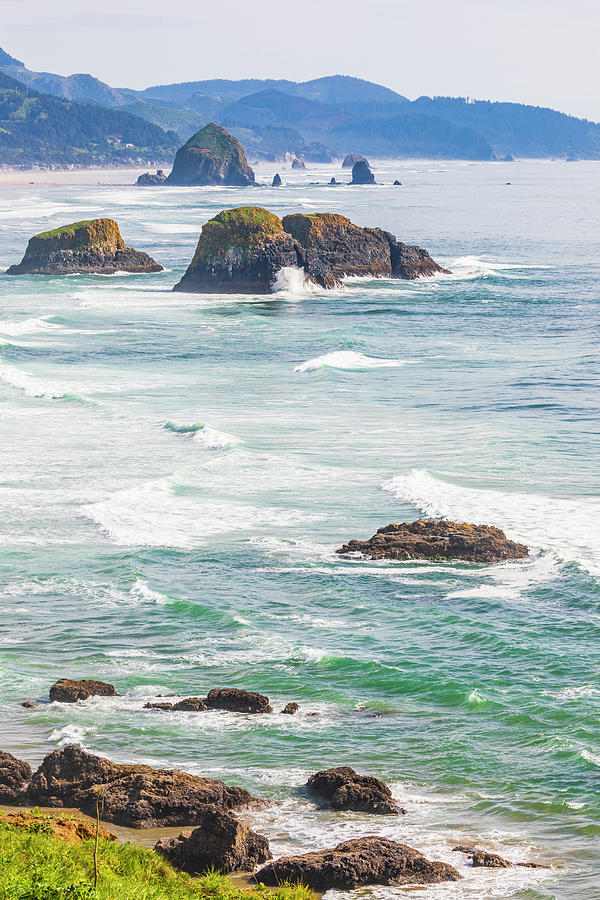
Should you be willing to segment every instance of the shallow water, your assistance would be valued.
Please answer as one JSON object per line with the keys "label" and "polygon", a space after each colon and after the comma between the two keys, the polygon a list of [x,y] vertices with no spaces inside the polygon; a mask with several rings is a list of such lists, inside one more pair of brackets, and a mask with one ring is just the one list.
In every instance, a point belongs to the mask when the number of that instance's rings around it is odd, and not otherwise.
{"label": "shallow water", "polygon": [[[166,265],[159,276],[0,278],[0,559],[2,565],[0,695],[4,747],[36,763],[51,749],[73,742],[121,761],[141,760],[223,778],[281,803],[254,815],[276,854],[328,846],[344,838],[377,831],[460,866],[464,881],[432,888],[375,889],[375,897],[472,898],[599,898],[600,772],[600,540],[598,476],[599,292],[597,164],[387,162],[375,168],[383,187],[311,186],[341,172],[332,165],[285,173],[283,189],[137,189],[125,183],[3,185],[0,189],[0,267],[19,260],[30,235],[68,221],[108,214],[119,221],[125,240]],[[305,290],[285,273],[272,297],[204,296],[169,292],[190,261],[202,223],[225,206],[260,203],[278,213],[331,209],[424,246],[455,274],[417,283],[352,279],[342,291]],[[368,538],[381,525],[426,514],[496,524],[533,549],[528,560],[493,566],[345,561],[333,552],[350,538]],[[316,811],[300,789],[309,773],[340,763],[386,778],[409,815],[382,819]],[[225,684],[262,690],[278,710],[291,699],[302,705],[297,716],[250,717],[227,713],[173,714],[142,710],[143,703],[162,693],[196,695]],[[123,697],[22,709],[20,700],[47,696],[48,686],[60,676],[95,677],[115,683]],[[552,870],[472,870],[452,846],[473,841],[515,860],[550,862]],[[270,182],[275,167],[259,166],[258,177]],[[109,173],[105,181],[131,181],[127,173]]]}

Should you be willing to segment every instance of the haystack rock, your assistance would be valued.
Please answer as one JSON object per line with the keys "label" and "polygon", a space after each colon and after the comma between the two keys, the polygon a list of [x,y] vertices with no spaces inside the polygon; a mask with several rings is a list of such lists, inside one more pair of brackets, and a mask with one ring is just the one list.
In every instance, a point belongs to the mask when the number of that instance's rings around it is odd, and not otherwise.
{"label": "haystack rock", "polygon": [[282,185],[282,181],[280,176],[279,173],[276,173],[273,179],[272,183],[272,187],[278,187]]}
{"label": "haystack rock", "polygon": [[347,154],[342,163],[342,168],[353,168],[356,163],[361,162],[368,162],[365,157],[359,154]]}
{"label": "haystack rock", "polygon": [[7,275],[20,275],[113,274],[119,271],[138,273],[162,272],[162,267],[144,252],[137,251],[125,245],[116,222],[110,219],[105,218],[79,222],[37,235],[30,239],[21,264],[10,266]]}
{"label": "haystack rock", "polygon": [[139,186],[146,186],[161,185],[165,183],[167,177],[162,169],[158,169],[155,174],[146,172],[139,176],[136,183]]}
{"label": "haystack rock", "polygon": [[55,702],[74,703],[80,700],[85,700],[93,696],[102,696],[113,697],[118,695],[114,685],[100,681],[92,680],[83,680],[61,679],[51,686],[49,693],[50,701]]}
{"label": "haystack rock", "polygon": [[366,541],[352,540],[335,552],[342,554],[359,553],[372,559],[394,559],[398,560],[421,559],[454,559],[480,563],[495,563],[500,561],[521,559],[527,556],[529,551],[525,545],[509,540],[501,529],[492,526],[450,522],[443,520],[429,519],[390,525],[380,528],[374,536]]}
{"label": "haystack rock", "polygon": [[191,137],[177,152],[172,170],[165,182],[170,185],[187,186],[220,185],[241,186],[253,185],[255,181],[254,173],[248,163],[245,152],[240,141],[220,126],[211,122]]}
{"label": "haystack rock", "polygon": [[283,857],[268,864],[257,872],[255,877],[258,882],[270,886],[288,883],[300,883],[318,892],[324,892],[331,889],[351,890],[364,885],[378,885],[436,884],[446,881],[458,881],[461,876],[455,868],[447,863],[429,860],[417,850],[383,837],[369,836],[343,842],[334,848],[290,857]]}
{"label": "haystack rock", "polygon": [[364,185],[375,184],[375,178],[370,168],[369,164],[366,160],[362,160],[355,163],[352,169],[352,179],[351,184],[356,185]]}
{"label": "haystack rock", "polygon": [[0,803],[7,804],[13,804],[18,802],[24,797],[26,789],[32,777],[32,770],[28,763],[18,759],[9,753],[4,751],[0,751]]}
{"label": "haystack rock", "polygon": [[226,809],[233,809],[259,802],[244,789],[177,770],[158,770],[146,765],[123,765],[92,754],[71,745],[47,755],[31,780],[28,791],[28,801],[41,806],[74,807],[89,815],[96,815],[96,798],[102,799],[103,817],[108,822],[131,827],[193,826],[200,820],[207,805],[214,805]]}
{"label": "haystack rock", "polygon": [[397,815],[406,811],[401,810],[393,799],[390,789],[384,782],[372,776],[359,775],[352,767],[339,767],[319,772],[309,778],[306,786],[311,794],[328,804],[334,810],[345,810],[388,815]]}
{"label": "haystack rock", "polygon": [[154,850],[162,855],[174,866],[193,875],[201,874],[211,869],[217,869],[224,874],[239,871],[251,871],[261,864],[272,858],[266,837],[254,831],[245,823],[240,821],[228,811],[215,806],[207,806],[200,815],[197,822],[198,826],[191,833],[185,832],[176,837],[164,837],[155,845]]}

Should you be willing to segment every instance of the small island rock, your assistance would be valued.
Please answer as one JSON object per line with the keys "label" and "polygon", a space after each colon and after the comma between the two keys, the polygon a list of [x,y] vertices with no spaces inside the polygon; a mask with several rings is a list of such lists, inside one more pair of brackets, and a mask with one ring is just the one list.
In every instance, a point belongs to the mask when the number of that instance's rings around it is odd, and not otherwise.
{"label": "small island rock", "polygon": [[375,177],[371,170],[367,160],[362,160],[355,163],[352,169],[352,179],[351,184],[356,185],[366,185],[375,184]]}
{"label": "small island rock", "polygon": [[158,169],[155,174],[146,172],[139,176],[135,185],[142,186],[146,186],[161,185],[165,183],[167,179],[167,177],[162,169]]}
{"label": "small island rock", "polygon": [[223,688],[210,690],[206,699],[206,703],[209,708],[247,713],[272,713],[272,708],[269,704],[269,698],[259,693],[235,688]]}
{"label": "small island rock", "polygon": [[393,183],[393,186],[400,186],[402,185],[401,181],[400,181],[396,179]]}
{"label": "small island rock", "polygon": [[353,168],[356,163],[361,162],[368,162],[365,157],[359,154],[347,154],[342,163],[342,168]]}
{"label": "small island rock", "polygon": [[162,271],[162,267],[145,253],[126,246],[121,236],[117,223],[113,220],[105,218],[79,222],[37,235],[30,239],[22,262],[7,269],[7,275],[113,274],[120,271],[136,273],[152,273]]}
{"label": "small island rock", "polygon": [[29,764],[18,759],[8,752],[0,751],[0,803],[7,804],[13,804],[19,802],[25,794],[27,786],[31,780],[33,773]]}
{"label": "small island rock", "polygon": [[309,778],[306,786],[311,794],[324,801],[333,809],[373,813],[385,815],[397,815],[406,811],[401,810],[393,799],[390,789],[384,782],[372,776],[359,775],[353,768],[345,766],[318,772]]}
{"label": "small island rock", "polygon": [[210,123],[191,137],[177,152],[172,170],[165,182],[170,185],[187,186],[222,185],[239,186],[253,185],[255,181],[254,173],[248,163],[245,152],[239,140],[216,123]]}
{"label": "small island rock", "polygon": [[294,157],[291,164],[291,168],[294,169],[304,169],[307,167],[306,166],[303,160],[297,157]]}
{"label": "small island rock", "polygon": [[98,696],[113,697],[118,695],[114,685],[100,681],[92,680],[82,680],[60,679],[51,686],[49,693],[50,702],[76,703],[80,700],[85,700],[93,696]]}
{"label": "small island rock", "polygon": [[280,173],[276,173],[273,179],[271,187],[278,187],[282,185],[282,180],[279,174]]}
{"label": "small island rock", "polygon": [[374,536],[366,541],[353,540],[336,551],[340,554],[359,553],[372,559],[393,559],[398,560],[421,559],[456,559],[470,562],[489,563],[525,558],[529,552],[526,546],[508,539],[502,530],[493,526],[458,523],[435,519],[420,520],[410,523],[393,524],[380,528]]}
{"label": "small island rock", "polygon": [[281,710],[282,714],[291,715],[295,715],[300,708],[298,703],[294,702],[290,702]]}

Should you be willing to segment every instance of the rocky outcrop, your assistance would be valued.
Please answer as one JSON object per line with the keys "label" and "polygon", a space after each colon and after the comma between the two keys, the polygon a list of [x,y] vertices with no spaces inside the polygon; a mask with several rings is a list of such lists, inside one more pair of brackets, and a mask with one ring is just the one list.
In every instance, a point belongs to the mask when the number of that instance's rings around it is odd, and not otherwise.
{"label": "rocky outcrop", "polygon": [[373,776],[358,775],[353,768],[345,766],[321,771],[310,777],[306,786],[311,794],[337,811],[347,810],[379,814],[395,815],[406,812],[399,808],[393,798],[390,790],[386,784]]}
{"label": "rocky outcrop", "polygon": [[211,122],[191,137],[177,152],[172,170],[165,182],[170,185],[192,186],[215,185],[246,186],[255,184],[255,175],[248,163],[245,152],[240,141],[220,126]]}
{"label": "rocky outcrop", "polygon": [[377,228],[363,228],[354,224],[346,217],[332,213],[292,214],[281,220],[274,214],[260,207],[243,207],[223,211],[204,225],[193,260],[186,273],[174,290],[196,292],[264,293],[271,291],[280,270],[287,267],[303,268],[305,279],[326,288],[340,287],[344,276],[351,275],[410,279],[445,271],[423,249],[398,242],[394,235]]}
{"label": "rocky outcrop", "polygon": [[290,702],[281,710],[282,714],[291,715],[295,715],[300,708],[298,703],[294,702]]}
{"label": "rocky outcrop", "polygon": [[279,173],[276,173],[273,179],[271,187],[278,187],[282,185],[282,181],[280,176]]}
{"label": "rocky outcrop", "polygon": [[96,797],[103,803],[103,819],[116,824],[135,827],[194,826],[209,803],[229,810],[257,802],[245,789],[226,785],[222,782],[176,770],[159,770],[146,765],[123,765],[89,753],[74,745],[48,754],[32,778],[28,791],[29,801],[41,806],[74,807],[89,815],[96,814]]}
{"label": "rocky outcrop", "polygon": [[278,859],[259,870],[255,877],[258,882],[270,886],[286,883],[301,883],[316,891],[323,892],[331,889],[350,890],[365,885],[437,884],[446,881],[458,881],[461,877],[456,869],[449,864],[429,860],[418,851],[408,846],[378,836],[369,836],[343,842],[332,849]]}
{"label": "rocky outcrop", "polygon": [[393,186],[400,186],[402,185],[401,181],[400,181],[396,179],[393,183]]}
{"label": "rocky outcrop", "polygon": [[164,701],[166,702],[148,702],[144,704],[144,709],[152,709],[162,711],[169,711],[173,710],[173,703]]}
{"label": "rocky outcrop", "polygon": [[18,759],[9,753],[4,751],[0,751],[0,803],[9,804],[18,803],[25,795],[25,791],[33,775],[32,770],[28,763]]}
{"label": "rocky outcrop", "polygon": [[49,693],[50,702],[55,702],[74,703],[80,700],[85,700],[93,696],[104,696],[113,697],[118,695],[114,685],[100,681],[92,680],[82,680],[60,679],[51,686]]}
{"label": "rocky outcrop", "polygon": [[110,219],[104,218],[79,222],[37,235],[30,239],[22,262],[7,269],[7,275],[113,274],[120,271],[136,273],[152,273],[162,271],[162,267],[144,252],[137,251],[125,245],[116,222]]}
{"label": "rocky outcrop", "polygon": [[359,154],[347,154],[342,163],[342,168],[353,168],[356,163],[361,162],[368,162],[365,157]]}
{"label": "rocky outcrop", "polygon": [[[96,823],[91,821],[77,818],[70,816],[42,815],[38,812],[20,811],[21,812],[8,813],[0,812],[0,823],[8,825],[14,829],[34,832],[42,830],[68,843],[80,844],[85,841],[94,839],[96,835]],[[98,836],[104,840],[117,841],[117,836],[100,825],[98,831]]]}
{"label": "rocky outcrop", "polygon": [[366,160],[362,160],[355,163],[352,168],[352,179],[351,184],[356,185],[368,185],[375,184],[375,178],[370,168],[369,164]]}
{"label": "rocky outcrop", "polygon": [[257,692],[253,692],[240,689],[230,688],[225,688],[221,689],[214,689],[209,692],[206,699],[206,703],[209,708],[216,709],[247,713],[272,713],[272,708],[269,704],[269,698]]}
{"label": "rocky outcrop", "polygon": [[294,169],[304,169],[307,167],[306,166],[303,160],[297,157],[294,157],[291,164],[291,168]]}
{"label": "rocky outcrop", "polygon": [[339,181],[338,183],[333,175],[329,183],[331,185],[338,185],[339,183]]}
{"label": "rocky outcrop", "polygon": [[193,875],[203,874],[210,869],[217,869],[224,874],[239,871],[252,871],[259,865],[272,858],[266,837],[251,830],[246,823],[238,821],[231,813],[215,806],[210,806],[202,811],[197,822],[198,826],[191,833],[185,832],[176,837],[165,837],[158,841],[153,849],[162,855],[174,866]]}
{"label": "rocky outcrop", "polygon": [[158,169],[155,174],[146,172],[139,176],[135,185],[142,186],[148,186],[161,185],[165,183],[167,179],[167,177],[162,169]]}
{"label": "rocky outcrop", "polygon": [[366,541],[352,540],[335,552],[341,554],[360,553],[373,559],[394,559],[398,560],[421,559],[454,559],[482,563],[490,563],[525,558],[529,552],[527,546],[509,540],[501,529],[492,526],[450,522],[444,520],[428,519],[389,525],[379,529],[373,537]]}
{"label": "rocky outcrop", "polygon": [[534,862],[521,862],[513,863],[505,859],[499,855],[488,851],[472,847],[458,846],[453,848],[453,852],[459,852],[464,853],[470,857],[474,868],[480,867],[493,868],[509,868],[514,866],[528,868],[549,868],[548,866]]}
{"label": "rocky outcrop", "polygon": [[189,697],[175,703],[172,707],[173,711],[188,711],[199,712],[208,710],[208,706],[204,698],[194,697]]}

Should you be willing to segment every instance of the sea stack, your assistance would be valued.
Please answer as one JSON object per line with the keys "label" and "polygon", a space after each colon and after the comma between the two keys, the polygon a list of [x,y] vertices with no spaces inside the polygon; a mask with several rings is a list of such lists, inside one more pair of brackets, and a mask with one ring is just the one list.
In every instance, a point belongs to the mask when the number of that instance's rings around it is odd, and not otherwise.
{"label": "sea stack", "polygon": [[342,163],[342,168],[352,168],[358,162],[363,162],[361,161],[368,162],[363,155],[357,154],[347,154]]}
{"label": "sea stack", "polygon": [[304,169],[307,167],[306,166],[303,160],[297,157],[294,157],[292,161],[291,168],[294,169]]}
{"label": "sea stack", "polygon": [[374,175],[371,171],[369,164],[366,160],[360,160],[353,165],[352,172],[352,179],[351,184],[356,185],[364,185],[375,184],[375,179]]}
{"label": "sea stack", "polygon": [[221,185],[236,186],[246,186],[255,184],[254,173],[247,160],[245,152],[239,140],[217,124],[210,123],[191,137],[177,152],[172,170],[165,183],[170,185],[189,186]]}
{"label": "sea stack", "polygon": [[137,186],[148,186],[161,185],[165,183],[167,177],[162,169],[158,169],[155,174],[147,172],[139,176],[136,183]]}
{"label": "sea stack", "polygon": [[128,247],[122,239],[117,223],[113,219],[101,218],[67,225],[35,236],[30,239],[22,262],[7,269],[7,275],[24,275],[113,274],[120,271],[135,273],[153,273],[162,271],[162,267],[147,254]]}
{"label": "sea stack", "polygon": [[273,179],[272,183],[272,187],[278,187],[282,185],[282,181],[280,176],[279,173],[276,173]]}

